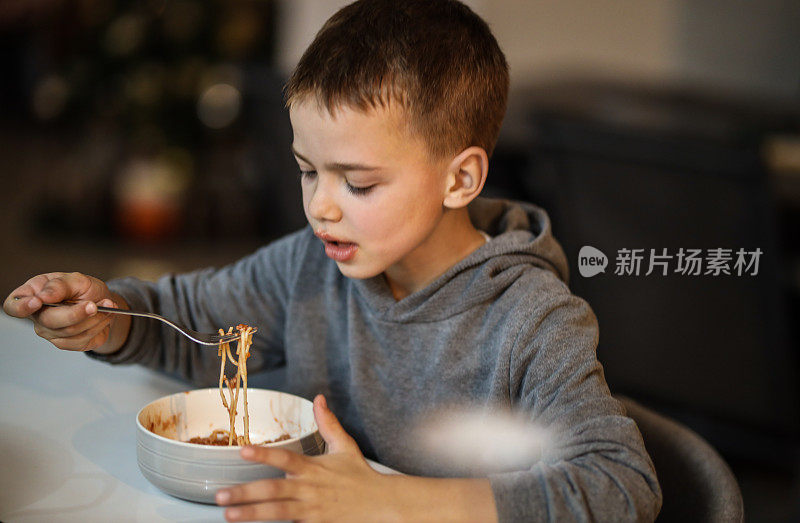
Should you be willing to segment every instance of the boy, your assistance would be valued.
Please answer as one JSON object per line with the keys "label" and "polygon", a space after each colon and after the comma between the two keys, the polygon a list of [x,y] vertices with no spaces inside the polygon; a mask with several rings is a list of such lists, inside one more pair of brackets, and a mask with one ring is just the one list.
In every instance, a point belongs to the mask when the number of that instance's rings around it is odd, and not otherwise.
{"label": "boy", "polygon": [[[77,273],[39,275],[11,293],[4,306],[9,315],[33,318],[36,332],[62,349],[79,350],[113,363],[136,362],[181,374],[198,384],[216,384],[217,352],[199,347],[159,324],[97,314],[96,304],[155,311],[204,332],[240,323],[258,326],[250,369],[286,366],[288,391],[314,400],[314,412],[330,453],[312,459],[276,449],[246,447],[241,455],[284,469],[287,479],[267,479],[217,493],[230,521],[261,519],[457,521],[608,520],[653,520],[660,509],[660,490],[636,426],[609,393],[595,353],[598,334],[596,320],[587,304],[569,293],[565,255],[551,235],[547,214],[532,205],[478,199],[506,106],[508,75],[505,59],[487,25],[464,5],[452,0],[361,0],[342,9],[325,24],[300,61],[287,86],[287,101],[294,133],[293,150],[300,168],[304,208],[310,227],[285,238],[226,268],[165,277],[153,284],[127,279],[108,284]],[[556,430],[555,442],[544,450],[541,461],[528,469],[474,478],[432,478],[444,474],[436,462],[420,459],[406,432],[422,413],[468,400],[480,406],[520,409],[532,421]],[[364,455],[410,475],[394,477],[377,474],[365,462]],[[79,299],[76,306],[41,309],[42,303]]]}

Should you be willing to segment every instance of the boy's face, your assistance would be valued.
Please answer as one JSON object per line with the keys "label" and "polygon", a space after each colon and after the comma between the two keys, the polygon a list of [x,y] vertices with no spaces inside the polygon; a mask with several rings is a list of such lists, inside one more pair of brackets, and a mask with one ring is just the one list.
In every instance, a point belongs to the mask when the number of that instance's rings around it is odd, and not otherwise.
{"label": "boy's face", "polygon": [[431,159],[423,142],[407,130],[401,112],[396,109],[377,109],[364,112],[344,107],[336,111],[335,118],[310,97],[292,105],[290,115],[294,134],[293,149],[301,171],[303,202],[306,216],[314,231],[323,241],[327,255],[335,260],[342,273],[350,278],[369,278],[385,272],[390,279],[394,273],[407,278],[430,262],[431,250],[426,242],[442,217],[445,188],[446,162]]}

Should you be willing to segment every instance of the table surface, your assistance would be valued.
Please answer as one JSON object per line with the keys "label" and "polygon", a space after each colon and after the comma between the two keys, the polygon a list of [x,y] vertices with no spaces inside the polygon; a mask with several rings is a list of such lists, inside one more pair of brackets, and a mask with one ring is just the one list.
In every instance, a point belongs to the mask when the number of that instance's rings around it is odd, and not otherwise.
{"label": "table surface", "polygon": [[59,350],[34,334],[30,321],[13,319],[0,313],[0,396],[3,400],[0,415],[0,522],[117,521],[224,521],[221,508],[177,499],[161,492],[143,477],[137,466],[135,417],[140,408],[159,397],[188,389],[187,384],[138,366],[112,366],[91,359],[80,353]]}

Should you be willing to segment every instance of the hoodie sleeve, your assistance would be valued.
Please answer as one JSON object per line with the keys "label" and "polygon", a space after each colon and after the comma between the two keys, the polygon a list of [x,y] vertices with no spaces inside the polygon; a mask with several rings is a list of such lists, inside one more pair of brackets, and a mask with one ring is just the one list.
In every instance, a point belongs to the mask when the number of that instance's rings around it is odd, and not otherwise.
{"label": "hoodie sleeve", "polygon": [[623,407],[611,396],[595,352],[598,341],[597,320],[586,302],[575,296],[562,293],[532,315],[521,330],[510,364],[510,393],[521,408],[531,413],[534,423],[550,429],[552,436],[539,461],[530,469],[490,476],[500,521],[653,521],[660,509],[662,499],[653,464],[647,453],[635,422],[626,416]]}
{"label": "hoodie sleeve", "polygon": [[[220,269],[211,268],[180,275],[167,275],[152,283],[130,278],[109,281],[109,288],[124,297],[132,309],[154,312],[200,332],[215,332],[241,323],[258,327],[258,333],[254,336],[248,368],[252,372],[281,365],[285,360],[283,343],[285,310],[289,297],[289,287],[295,271],[292,261],[299,242],[296,234],[277,241],[230,265]],[[89,352],[91,357],[112,363],[138,363],[179,376],[200,386],[209,386],[217,384],[219,369],[219,357],[213,347],[198,345],[163,323],[146,318],[133,318],[127,342],[116,352],[107,356]]]}

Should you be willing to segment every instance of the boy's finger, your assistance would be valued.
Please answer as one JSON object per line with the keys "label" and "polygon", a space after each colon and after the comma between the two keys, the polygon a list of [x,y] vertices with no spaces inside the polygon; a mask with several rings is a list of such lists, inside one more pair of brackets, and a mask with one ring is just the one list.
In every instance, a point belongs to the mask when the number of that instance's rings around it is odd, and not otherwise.
{"label": "boy's finger", "polygon": [[[53,331],[70,327],[76,327],[89,318],[94,317],[97,313],[97,307],[96,303],[83,301],[73,305],[66,305],[54,307],[44,307],[38,315],[38,322],[45,327]],[[74,335],[85,329],[80,329],[71,333]]]}
{"label": "boy's finger", "polygon": [[21,286],[14,290],[11,294],[13,296],[30,296],[34,295],[43,289],[45,286],[51,279],[61,277],[65,273],[55,273],[41,274],[33,277],[28,280]]}
{"label": "boy's finger", "polygon": [[91,280],[85,275],[78,273],[53,273],[45,285],[35,294],[46,303],[56,303],[62,301],[79,298],[91,288]]}
{"label": "boy's finger", "polygon": [[79,336],[63,338],[53,338],[49,341],[61,350],[86,351],[96,349],[105,342],[107,336],[103,336],[101,339],[97,339],[99,335],[104,333],[105,329],[109,327],[110,319],[107,319]]}
{"label": "boy's finger", "polygon": [[298,499],[298,489],[300,488],[297,481],[288,481],[284,479],[263,479],[224,489],[220,489],[216,494],[216,502],[220,505],[233,505],[243,503],[251,503],[261,501],[271,501],[281,499]]}
{"label": "boy's finger", "polygon": [[248,521],[301,520],[307,516],[308,510],[307,505],[301,502],[292,500],[283,500],[271,502],[245,505],[225,509],[225,517],[227,521]]}
{"label": "boy's finger", "polygon": [[250,461],[257,461],[280,469],[289,474],[299,474],[305,469],[307,465],[304,457],[294,452],[285,449],[256,446],[245,446],[241,451],[241,456]]}
{"label": "boy's finger", "polygon": [[335,415],[327,406],[326,400],[321,393],[315,397],[313,404],[314,415],[321,435],[328,445],[330,453],[360,451],[355,441],[343,428]]}
{"label": "boy's finger", "polygon": [[45,326],[40,321],[34,321],[34,330],[37,335],[49,341],[57,339],[67,339],[71,338],[88,340],[87,336],[90,331],[97,331],[97,326],[101,324],[110,324],[112,320],[111,315],[98,315],[76,325],[59,329],[51,329]]}
{"label": "boy's finger", "polygon": [[3,307],[5,312],[10,315],[16,317],[27,317],[41,308],[42,304],[41,300],[35,296],[49,281],[49,275],[42,274],[35,276],[19,287],[12,291],[5,301]]}
{"label": "boy's finger", "polygon": [[46,334],[48,338],[66,338],[80,336],[94,328],[101,323],[109,323],[112,319],[110,314],[101,313],[89,316],[77,323],[58,328],[45,325],[41,319],[41,313],[37,322],[42,334]]}
{"label": "boy's finger", "polygon": [[40,309],[42,305],[42,303],[40,299],[34,296],[24,296],[11,294],[4,303],[3,308],[6,313],[11,316],[21,318],[26,318]]}

